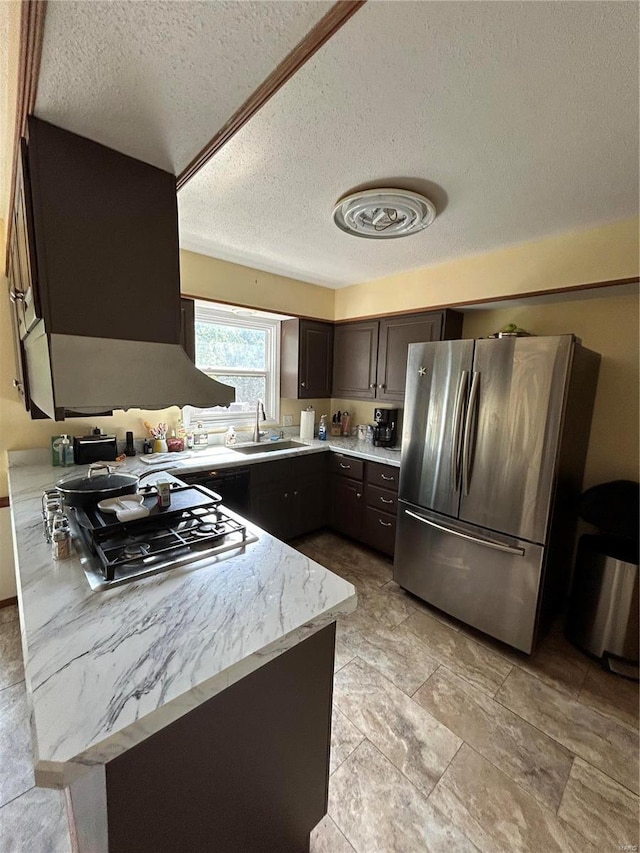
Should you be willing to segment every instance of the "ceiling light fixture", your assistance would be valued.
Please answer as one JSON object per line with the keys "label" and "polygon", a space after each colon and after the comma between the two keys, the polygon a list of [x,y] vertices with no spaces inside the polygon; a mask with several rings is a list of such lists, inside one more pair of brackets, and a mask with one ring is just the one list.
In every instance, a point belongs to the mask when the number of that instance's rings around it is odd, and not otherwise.
{"label": "ceiling light fixture", "polygon": [[421,194],[406,190],[389,188],[380,188],[359,192],[349,195],[338,201],[333,211],[333,218],[336,225],[345,232],[356,236],[373,239],[388,239],[406,236],[425,229],[434,221],[436,214],[435,206],[430,200]]}

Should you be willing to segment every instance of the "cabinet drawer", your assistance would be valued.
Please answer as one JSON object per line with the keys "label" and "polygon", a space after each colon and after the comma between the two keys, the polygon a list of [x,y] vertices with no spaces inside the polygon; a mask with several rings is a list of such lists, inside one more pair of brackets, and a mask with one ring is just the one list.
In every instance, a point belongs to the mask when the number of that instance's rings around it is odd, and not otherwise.
{"label": "cabinet drawer", "polygon": [[363,541],[368,545],[390,556],[394,554],[396,527],[396,516],[388,513],[382,512],[375,508],[368,506],[365,509],[365,514],[363,532]]}
{"label": "cabinet drawer", "polygon": [[357,480],[363,480],[364,468],[363,460],[337,454],[332,454],[331,461],[331,472]]}
{"label": "cabinet drawer", "polygon": [[395,515],[397,511],[397,493],[384,489],[367,482],[366,491],[366,502],[367,506]]}
{"label": "cabinet drawer", "polygon": [[399,467],[373,462],[368,462],[366,477],[368,483],[397,492],[400,471]]}

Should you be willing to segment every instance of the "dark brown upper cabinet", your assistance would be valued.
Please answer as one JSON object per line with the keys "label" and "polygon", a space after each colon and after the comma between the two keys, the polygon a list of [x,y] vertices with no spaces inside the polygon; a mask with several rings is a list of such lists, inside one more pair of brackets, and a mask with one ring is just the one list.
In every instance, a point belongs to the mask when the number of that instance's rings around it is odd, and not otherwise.
{"label": "dark brown upper cabinet", "polygon": [[39,289],[47,333],[104,338],[171,343],[180,342],[179,263],[175,176],[31,116],[28,121],[29,136],[27,154],[30,181]]}
{"label": "dark brown upper cabinet", "polygon": [[281,322],[281,397],[292,399],[327,398],[331,396],[333,351],[334,347],[334,329],[331,323],[302,319],[292,319]]}
{"label": "dark brown upper cabinet", "polygon": [[364,399],[400,402],[404,400],[408,346],[412,343],[461,338],[463,316],[458,312],[446,310],[442,311],[399,316],[373,321],[348,323],[336,326],[335,335],[333,383],[333,396],[349,399]]}
{"label": "dark brown upper cabinet", "polygon": [[12,263],[15,267],[14,274],[15,283],[12,296],[19,304],[20,336],[23,340],[41,316],[40,295],[37,278],[37,271],[34,251],[33,218],[31,206],[31,195],[25,141],[20,139],[21,146],[17,164],[16,187],[13,216]]}
{"label": "dark brown upper cabinet", "polygon": [[349,399],[374,399],[375,395],[379,321],[350,323],[336,326],[334,334],[333,396]]}

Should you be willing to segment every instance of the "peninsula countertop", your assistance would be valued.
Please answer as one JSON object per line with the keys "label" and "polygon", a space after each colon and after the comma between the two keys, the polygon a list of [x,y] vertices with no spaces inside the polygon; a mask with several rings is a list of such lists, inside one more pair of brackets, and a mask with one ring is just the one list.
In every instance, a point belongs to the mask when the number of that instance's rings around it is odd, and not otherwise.
{"label": "peninsula countertop", "polygon": [[42,533],[41,492],[52,486],[62,471],[51,466],[48,450],[9,452],[10,497],[15,546],[17,586],[27,690],[31,708],[36,779],[39,785],[65,786],[87,766],[101,764],[135,745],[345,613],[355,610],[356,594],[352,585],[252,524],[259,539],[241,551],[223,554],[101,592],[91,592],[83,571],[80,545],[71,559],[56,564]]}

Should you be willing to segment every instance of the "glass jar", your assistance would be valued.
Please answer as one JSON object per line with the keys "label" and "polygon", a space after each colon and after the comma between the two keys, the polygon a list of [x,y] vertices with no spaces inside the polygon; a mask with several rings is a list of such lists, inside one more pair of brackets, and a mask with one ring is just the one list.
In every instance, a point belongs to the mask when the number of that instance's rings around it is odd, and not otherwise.
{"label": "glass jar", "polygon": [[72,540],[70,528],[67,518],[62,514],[57,514],[53,521],[52,540],[52,553],[53,559],[58,561],[68,559],[72,554]]}

